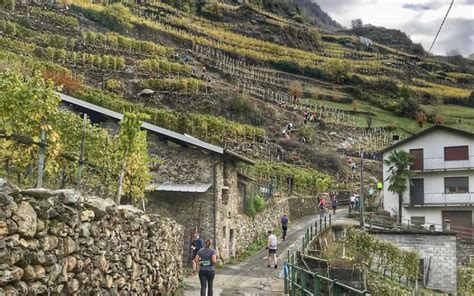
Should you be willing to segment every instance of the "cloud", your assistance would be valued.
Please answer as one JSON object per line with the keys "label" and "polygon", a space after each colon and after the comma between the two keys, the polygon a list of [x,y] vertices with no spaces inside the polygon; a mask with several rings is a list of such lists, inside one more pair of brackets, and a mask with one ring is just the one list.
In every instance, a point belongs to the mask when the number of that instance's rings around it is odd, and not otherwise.
{"label": "cloud", "polygon": [[427,4],[417,4],[407,3],[403,5],[403,8],[418,11],[430,10],[431,8],[431,6]]}
{"label": "cloud", "polygon": [[[361,18],[364,24],[368,24],[401,30],[407,33],[415,43],[421,42],[425,49],[429,48],[451,2],[450,0],[408,0],[403,1],[393,0],[315,0],[321,7],[325,11],[338,22],[347,27],[351,26],[351,20]],[[451,49],[457,49],[464,55],[468,55],[474,52],[474,7],[474,0],[456,0],[434,47],[433,52],[437,54],[444,54]]]}

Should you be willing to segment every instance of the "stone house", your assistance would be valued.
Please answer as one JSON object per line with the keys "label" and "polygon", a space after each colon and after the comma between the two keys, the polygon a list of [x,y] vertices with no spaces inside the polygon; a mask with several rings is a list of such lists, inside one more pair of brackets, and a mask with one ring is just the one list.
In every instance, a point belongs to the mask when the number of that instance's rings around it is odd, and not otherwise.
{"label": "stone house", "polygon": [[[184,226],[183,261],[188,263],[191,259],[190,244],[194,233],[198,231],[203,239],[211,238],[219,252],[220,257],[225,260],[234,256],[242,250],[259,235],[277,225],[280,216],[288,210],[287,204],[281,203],[275,203],[275,208],[269,208],[267,212],[254,219],[265,222],[255,225],[254,220],[244,214],[245,203],[248,195],[253,194],[249,189],[253,182],[252,178],[240,173],[237,167],[239,163],[254,165],[253,161],[231,151],[200,140],[188,135],[174,132],[148,123],[143,123],[142,128],[147,130],[149,151],[151,156],[156,157],[159,161],[152,171],[152,181],[147,189],[146,212],[153,213],[172,218]],[[112,131],[118,129],[117,122],[122,119],[122,114],[98,106],[66,95],[60,94],[63,104],[77,112],[87,113],[93,121],[100,122]]]}

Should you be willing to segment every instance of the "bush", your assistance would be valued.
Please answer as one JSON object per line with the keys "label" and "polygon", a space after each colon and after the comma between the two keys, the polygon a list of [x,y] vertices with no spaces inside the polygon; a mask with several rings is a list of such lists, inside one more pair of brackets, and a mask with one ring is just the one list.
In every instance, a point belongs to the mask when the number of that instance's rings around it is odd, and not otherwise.
{"label": "bush", "polygon": [[273,62],[273,66],[278,69],[282,71],[283,71],[295,74],[302,74],[301,68],[300,67],[296,62],[285,60],[281,60]]}
{"label": "bush", "polygon": [[119,3],[117,3],[106,7],[102,12],[101,23],[110,29],[116,31],[127,31],[133,27],[129,20],[130,20],[132,16],[130,12],[126,7]]}
{"label": "bush", "polygon": [[108,79],[105,83],[105,88],[110,91],[115,92],[119,92],[121,89],[122,91],[122,83],[119,81],[115,79]]}
{"label": "bush", "polygon": [[257,214],[261,212],[265,209],[265,204],[266,206],[265,200],[259,195],[254,196],[256,197],[252,197],[248,199],[247,198],[247,202],[245,210],[245,214],[253,218]]}

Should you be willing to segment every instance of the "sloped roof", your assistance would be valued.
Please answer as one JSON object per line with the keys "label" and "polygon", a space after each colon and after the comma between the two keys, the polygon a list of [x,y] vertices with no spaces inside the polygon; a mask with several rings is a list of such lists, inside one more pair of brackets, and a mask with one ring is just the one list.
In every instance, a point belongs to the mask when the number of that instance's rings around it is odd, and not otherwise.
{"label": "sloped roof", "polygon": [[179,192],[198,193],[202,193],[207,192],[212,185],[211,183],[205,183],[185,184],[163,183],[161,184],[152,184],[147,187],[147,191],[154,191],[175,192]]}
{"label": "sloped roof", "polygon": [[474,133],[469,132],[464,130],[454,128],[443,125],[435,125],[422,131],[409,137],[394,144],[385,148],[378,153],[382,154],[386,152],[394,149],[398,147],[415,139],[419,138],[436,130],[443,130],[451,133],[455,133],[466,137],[474,138]]}
{"label": "sloped roof", "polygon": [[[148,131],[168,137],[179,143],[182,143],[201,148],[222,155],[228,155],[232,158],[254,165],[255,162],[230,150],[205,142],[196,138],[185,134],[181,134],[155,125],[149,123],[143,122],[142,128]],[[56,93],[60,96],[61,100],[70,104],[99,113],[108,117],[116,119],[119,121],[123,119],[123,114],[111,110],[61,93]]]}

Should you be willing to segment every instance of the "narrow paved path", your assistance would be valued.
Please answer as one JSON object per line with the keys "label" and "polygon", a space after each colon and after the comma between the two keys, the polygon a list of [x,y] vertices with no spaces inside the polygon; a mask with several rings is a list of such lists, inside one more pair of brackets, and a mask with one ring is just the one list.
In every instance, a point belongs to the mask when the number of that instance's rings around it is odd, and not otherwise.
{"label": "narrow paved path", "polygon": [[[287,240],[283,241],[279,239],[278,249],[277,253],[278,257],[278,269],[266,267],[268,263],[267,259],[268,251],[264,248],[244,261],[236,265],[226,265],[222,268],[216,271],[216,276],[214,280],[214,295],[226,296],[243,295],[273,296],[284,295],[284,285],[283,280],[278,277],[282,269],[282,264],[287,255],[287,250],[293,251],[301,247],[301,239],[307,227],[314,223],[317,219],[319,224],[319,215],[303,217],[295,221],[290,221]],[[185,286],[184,292],[184,296],[190,296],[199,295],[200,287],[199,278],[195,276],[185,278],[184,282]],[[333,221],[340,219],[347,214],[347,209],[339,209],[336,214],[332,218]]]}

